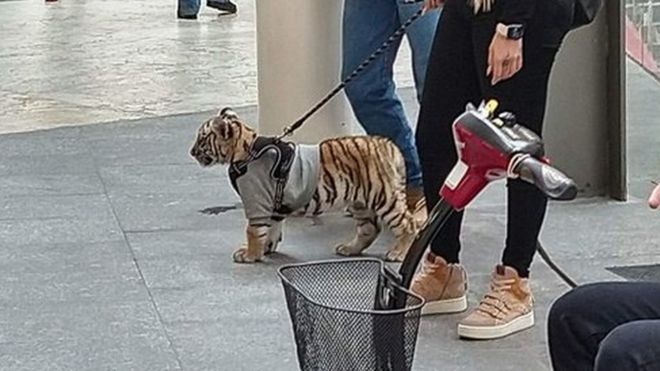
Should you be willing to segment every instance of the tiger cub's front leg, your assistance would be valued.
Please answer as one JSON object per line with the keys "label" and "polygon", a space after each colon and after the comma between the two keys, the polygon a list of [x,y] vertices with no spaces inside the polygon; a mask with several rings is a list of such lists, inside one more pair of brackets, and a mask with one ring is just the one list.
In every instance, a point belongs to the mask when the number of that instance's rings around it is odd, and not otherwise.
{"label": "tiger cub's front leg", "polygon": [[246,229],[247,242],[247,246],[240,248],[233,253],[233,260],[238,263],[253,263],[261,260],[266,249],[269,238],[269,234],[271,229],[270,225],[261,224],[257,225],[251,225],[249,223]]}
{"label": "tiger cub's front leg", "polygon": [[279,244],[282,240],[282,229],[283,221],[274,221],[272,226],[270,228],[268,235],[264,253],[267,255],[276,252],[277,248]]}

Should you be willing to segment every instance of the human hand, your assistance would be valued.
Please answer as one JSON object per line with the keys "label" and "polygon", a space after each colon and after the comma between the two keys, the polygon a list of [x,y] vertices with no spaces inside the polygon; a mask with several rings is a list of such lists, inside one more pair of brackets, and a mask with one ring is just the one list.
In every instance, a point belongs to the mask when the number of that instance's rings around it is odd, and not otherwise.
{"label": "human hand", "polygon": [[656,186],[652,192],[648,200],[649,206],[654,209],[657,209],[660,205],[660,185],[656,185]]}
{"label": "human hand", "polygon": [[424,8],[423,6],[424,12],[426,12],[430,10],[435,9],[443,5],[444,4],[444,0],[424,0]]}
{"label": "human hand", "polygon": [[494,85],[501,81],[511,78],[514,75],[522,68],[523,62],[522,50],[523,46],[522,39],[515,40],[507,38],[496,31],[489,48],[488,63],[486,74],[491,77],[491,84]]}

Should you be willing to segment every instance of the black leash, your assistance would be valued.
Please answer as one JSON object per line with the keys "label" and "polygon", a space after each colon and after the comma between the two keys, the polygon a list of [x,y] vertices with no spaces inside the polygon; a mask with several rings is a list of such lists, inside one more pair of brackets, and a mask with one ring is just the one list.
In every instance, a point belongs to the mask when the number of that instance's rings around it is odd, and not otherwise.
{"label": "black leash", "polygon": [[[309,118],[326,104],[349,83],[357,77],[376,59],[392,46],[392,44],[400,39],[405,33],[408,28],[418,19],[425,14],[423,8],[419,10],[403,24],[375,51],[365,60],[347,77],[314,106],[301,117],[291,125],[284,128],[283,133],[276,138],[281,139],[292,134],[296,130],[302,126]],[[409,1],[413,3],[418,1]]]}

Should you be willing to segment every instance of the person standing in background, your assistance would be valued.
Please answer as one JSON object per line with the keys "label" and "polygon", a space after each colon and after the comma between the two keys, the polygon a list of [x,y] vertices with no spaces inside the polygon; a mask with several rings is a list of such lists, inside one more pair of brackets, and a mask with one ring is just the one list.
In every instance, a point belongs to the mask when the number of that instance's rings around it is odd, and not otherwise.
{"label": "person standing in background", "polygon": [[[201,7],[200,0],[178,0],[178,8],[177,15],[179,19],[190,19],[192,20],[197,19],[197,15]],[[207,6],[218,10],[224,13],[229,14],[235,14],[237,11],[237,6],[229,0],[207,0]]]}
{"label": "person standing in background", "polygon": [[[416,209],[418,202],[423,200],[422,176],[412,129],[406,116],[403,105],[396,93],[396,88],[393,78],[393,66],[400,43],[390,48],[370,65],[361,75],[346,86],[345,93],[360,124],[369,135],[378,135],[392,140],[401,151],[405,159],[406,169],[408,205],[410,209]],[[405,22],[420,9],[420,3],[410,3],[403,0],[345,0],[344,4],[342,33],[343,41],[342,79],[347,76]],[[434,10],[428,12],[408,29],[406,35],[412,51],[412,63],[417,99],[421,99],[428,60],[440,11]]]}

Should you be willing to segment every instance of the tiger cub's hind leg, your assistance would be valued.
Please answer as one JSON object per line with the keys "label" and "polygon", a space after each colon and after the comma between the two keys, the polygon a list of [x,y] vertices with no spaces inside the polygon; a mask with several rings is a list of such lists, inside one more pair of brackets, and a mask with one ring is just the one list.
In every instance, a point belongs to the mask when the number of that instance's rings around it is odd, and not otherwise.
{"label": "tiger cub's hind leg", "polygon": [[381,206],[376,208],[376,214],[381,221],[392,231],[396,240],[394,246],[387,251],[385,258],[388,261],[403,261],[415,237],[418,227],[414,217],[408,208],[404,191],[402,189],[395,191],[391,199],[386,202]]}
{"label": "tiger cub's hind leg", "polygon": [[375,213],[371,210],[366,208],[363,204],[353,204],[349,209],[354,220],[356,221],[357,229],[355,237],[350,242],[339,244],[336,248],[336,253],[343,256],[351,256],[358,255],[372,244],[379,234],[380,230]]}

